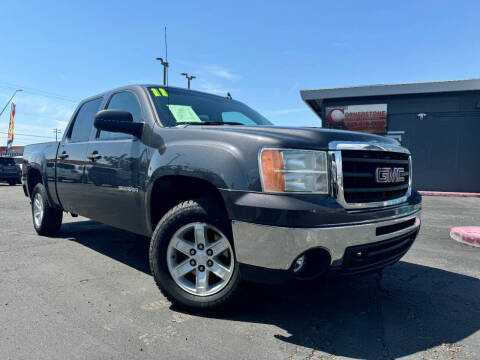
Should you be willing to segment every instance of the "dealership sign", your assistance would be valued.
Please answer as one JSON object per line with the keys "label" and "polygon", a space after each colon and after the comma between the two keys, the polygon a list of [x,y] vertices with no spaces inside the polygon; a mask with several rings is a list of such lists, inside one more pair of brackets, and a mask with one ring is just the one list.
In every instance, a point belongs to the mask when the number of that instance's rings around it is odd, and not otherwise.
{"label": "dealership sign", "polygon": [[352,105],[346,106],[326,107],[326,121],[324,121],[323,127],[330,128],[364,132],[380,134],[385,134],[387,131],[387,104],[372,104],[368,105]]}

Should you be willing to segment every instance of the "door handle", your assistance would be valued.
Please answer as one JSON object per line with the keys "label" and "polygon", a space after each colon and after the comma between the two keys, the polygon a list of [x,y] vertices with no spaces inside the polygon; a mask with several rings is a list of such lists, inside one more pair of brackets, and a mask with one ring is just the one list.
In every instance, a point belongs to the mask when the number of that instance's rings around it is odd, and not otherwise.
{"label": "door handle", "polygon": [[63,151],[60,155],[58,155],[59,158],[63,160],[69,157],[69,155],[65,152],[67,151]]}
{"label": "door handle", "polygon": [[101,158],[102,156],[97,152],[99,151],[95,151],[93,152],[89,155],[87,156],[88,158],[89,159],[94,162],[95,161]]}

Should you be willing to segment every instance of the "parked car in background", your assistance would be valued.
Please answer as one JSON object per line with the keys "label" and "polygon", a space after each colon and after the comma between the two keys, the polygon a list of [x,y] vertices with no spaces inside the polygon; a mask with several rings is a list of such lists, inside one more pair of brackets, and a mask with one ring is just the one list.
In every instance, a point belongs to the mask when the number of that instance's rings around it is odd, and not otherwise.
{"label": "parked car in background", "polygon": [[21,170],[19,165],[15,161],[14,157],[0,157],[0,182],[8,182],[8,184],[12,186],[18,183],[21,183]]}
{"label": "parked car in background", "polygon": [[15,162],[20,168],[21,173],[23,173],[23,156],[16,156],[14,157],[13,157]]}

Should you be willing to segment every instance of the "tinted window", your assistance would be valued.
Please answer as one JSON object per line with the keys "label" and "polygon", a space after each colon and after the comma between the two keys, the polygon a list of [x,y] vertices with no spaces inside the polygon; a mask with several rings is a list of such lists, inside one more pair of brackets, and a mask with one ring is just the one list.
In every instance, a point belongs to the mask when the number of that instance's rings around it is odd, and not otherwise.
{"label": "tinted window", "polygon": [[247,116],[242,113],[234,111],[230,111],[228,112],[222,112],[222,121],[227,122],[234,122],[241,123],[247,125],[256,125],[256,123],[251,119]]}
{"label": "tinted window", "polygon": [[73,141],[77,142],[82,141],[88,141],[93,126],[94,116],[98,111],[103,99],[99,98],[87,102],[83,104],[76,116],[69,138]]}
{"label": "tinted window", "polygon": [[[128,111],[132,114],[134,122],[142,122],[141,114],[141,110],[140,106],[136,97],[133,93],[129,92],[121,92],[113,95],[110,100],[107,109]],[[119,133],[115,133],[103,131],[100,131],[99,139],[110,139],[131,138],[133,135]]]}
{"label": "tinted window", "polygon": [[0,158],[0,165],[15,165],[15,162],[13,158]]}

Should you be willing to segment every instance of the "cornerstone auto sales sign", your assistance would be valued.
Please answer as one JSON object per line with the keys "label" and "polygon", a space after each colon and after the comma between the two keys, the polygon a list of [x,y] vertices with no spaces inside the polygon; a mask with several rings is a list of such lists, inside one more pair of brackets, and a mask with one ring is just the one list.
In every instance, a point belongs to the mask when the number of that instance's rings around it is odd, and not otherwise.
{"label": "cornerstone auto sales sign", "polygon": [[385,134],[387,131],[387,104],[371,104],[369,105],[355,105],[331,107],[326,107],[326,120],[323,125],[323,127],[330,128],[365,132],[379,134]]}

